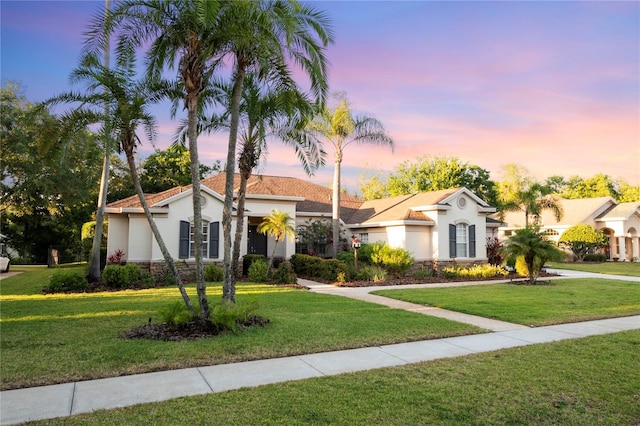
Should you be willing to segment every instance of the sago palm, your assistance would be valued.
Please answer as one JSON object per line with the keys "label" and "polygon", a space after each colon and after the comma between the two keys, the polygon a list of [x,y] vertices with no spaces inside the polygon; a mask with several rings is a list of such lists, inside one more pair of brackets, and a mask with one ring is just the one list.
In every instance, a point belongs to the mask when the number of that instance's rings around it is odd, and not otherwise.
{"label": "sago palm", "polygon": [[504,247],[506,256],[513,258],[523,257],[528,270],[530,284],[535,284],[542,268],[547,261],[560,259],[562,255],[561,251],[555,247],[553,243],[545,238],[538,227],[527,227],[516,231],[514,235],[509,238]]}

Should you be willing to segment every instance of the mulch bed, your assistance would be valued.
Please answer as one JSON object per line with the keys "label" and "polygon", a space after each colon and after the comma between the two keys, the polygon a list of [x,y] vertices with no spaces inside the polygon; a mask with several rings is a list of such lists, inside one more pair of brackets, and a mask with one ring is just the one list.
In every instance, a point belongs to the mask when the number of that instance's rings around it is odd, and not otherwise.
{"label": "mulch bed", "polygon": [[[191,321],[174,329],[169,328],[165,323],[154,324],[150,323],[142,326],[136,327],[122,333],[120,337],[127,339],[143,339],[169,341],[175,341],[194,340],[214,337],[228,330],[227,328],[217,325],[210,321],[196,320],[198,321]],[[241,328],[246,328],[254,326],[259,326],[264,327],[270,322],[268,319],[257,316],[250,316],[247,320],[237,324]]]}
{"label": "mulch bed", "polygon": [[[515,273],[508,274],[510,275],[490,278],[477,277],[479,278],[462,277],[456,278],[447,278],[438,276],[423,278],[406,277],[392,278],[380,282],[366,281],[355,281],[340,283],[325,282],[340,287],[359,287],[382,286],[392,286],[412,284],[424,284],[458,282],[483,281],[498,281],[509,280],[514,284],[529,284],[528,280]],[[543,272],[539,274],[539,278],[556,276],[556,275]],[[550,285],[551,281],[538,281],[538,285],[546,284]],[[314,278],[307,278],[313,281]]]}

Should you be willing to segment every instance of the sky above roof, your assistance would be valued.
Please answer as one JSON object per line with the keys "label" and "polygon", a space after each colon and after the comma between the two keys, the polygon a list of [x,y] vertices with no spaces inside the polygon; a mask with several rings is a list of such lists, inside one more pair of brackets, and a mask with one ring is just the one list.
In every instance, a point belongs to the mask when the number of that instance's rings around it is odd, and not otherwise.
{"label": "sky above roof", "polygon": [[[390,171],[403,161],[412,161],[421,156],[452,156],[490,171],[492,180],[500,180],[500,166],[510,163],[522,164],[540,180],[553,175],[590,177],[600,172],[640,185],[640,2],[630,2],[403,1],[321,1],[313,4],[331,17],[336,41],[328,48],[330,91],[345,92],[354,110],[374,116],[381,121],[395,141],[395,149],[350,144],[345,151],[342,170],[343,184],[352,192],[358,189],[358,176],[365,171]],[[1,60],[0,74],[3,86],[8,80],[22,82],[29,100],[36,103],[70,89],[68,78],[80,55],[85,30],[91,16],[99,12],[104,1],[0,1]],[[291,148],[273,142],[257,172],[306,178]],[[227,135],[201,136],[198,150],[203,164],[226,158]],[[156,148],[167,148],[177,125],[169,119],[168,106],[156,108],[159,124]],[[328,144],[327,165],[316,173],[313,182],[329,186],[333,172],[333,152]],[[147,154],[154,149],[146,144],[140,151]]]}

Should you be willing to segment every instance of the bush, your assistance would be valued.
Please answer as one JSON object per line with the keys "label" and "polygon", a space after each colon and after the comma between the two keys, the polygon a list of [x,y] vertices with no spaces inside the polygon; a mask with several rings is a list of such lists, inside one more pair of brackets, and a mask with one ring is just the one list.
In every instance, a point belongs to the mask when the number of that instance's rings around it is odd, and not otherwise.
{"label": "bush", "polygon": [[238,330],[243,324],[249,322],[250,318],[255,316],[255,313],[259,307],[257,301],[251,301],[253,302],[235,303],[222,302],[214,306],[211,312],[210,320],[217,326],[234,331]]}
{"label": "bush", "polygon": [[268,278],[267,273],[267,269],[268,265],[266,261],[262,259],[256,259],[250,264],[248,271],[248,276],[250,280],[254,282],[261,283],[266,282]]}
{"label": "bush", "polygon": [[418,279],[424,279],[432,277],[435,275],[433,269],[429,268],[421,267],[421,268],[414,270],[411,274],[413,278]]}
{"label": "bush", "polygon": [[347,265],[343,262],[337,259],[327,259],[322,261],[322,266],[323,264],[321,278],[331,281],[336,281],[339,274],[343,274],[347,277],[349,272]]}
{"label": "bush", "polygon": [[493,237],[488,237],[486,244],[487,255],[489,264],[493,265],[498,266],[502,264],[504,260],[504,255],[503,246],[501,242],[497,238]]}
{"label": "bush", "polygon": [[223,281],[223,272],[222,268],[215,264],[210,264],[205,267],[204,272],[204,277],[205,281],[210,282],[219,282]]}
{"label": "bush", "polygon": [[356,278],[359,280],[366,281],[381,282],[387,280],[387,271],[383,268],[379,266],[375,265],[367,265],[360,269],[357,274]]}
{"label": "bush", "polygon": [[258,254],[246,254],[243,258],[243,276],[248,276],[251,264],[257,260],[261,260],[266,261],[266,259],[264,255]]}
{"label": "bush", "polygon": [[508,271],[500,266],[488,264],[483,264],[479,265],[473,265],[469,267],[461,266],[446,267],[442,269],[442,274],[447,278],[488,278],[503,277],[508,275]]}
{"label": "bush", "polygon": [[138,265],[134,264],[119,265],[115,264],[112,264],[105,267],[102,273],[102,282],[108,287],[115,289],[120,289],[127,288],[134,284],[143,285],[149,284],[152,280],[151,277],[143,275],[142,271]]}
{"label": "bush", "polygon": [[88,283],[85,276],[77,272],[71,271],[57,270],[49,279],[49,283],[47,289],[47,291],[51,293],[68,292],[81,292],[88,289]]}
{"label": "bush", "polygon": [[390,273],[396,276],[402,276],[406,274],[409,269],[413,264],[414,261],[409,252],[401,248],[393,248],[385,244],[376,243],[373,248],[373,252],[371,255],[371,259],[372,263],[383,267]]}
{"label": "bush", "polygon": [[291,257],[291,263],[296,274],[306,276],[319,278],[330,281],[336,281],[339,273],[343,273],[345,277],[349,277],[349,269],[346,263],[337,259],[324,259],[313,256],[301,254],[296,254]]}
{"label": "bush", "polygon": [[[518,275],[525,277],[529,277],[529,270],[525,260],[524,256],[520,256],[516,258],[515,266],[515,270]],[[534,266],[538,271],[544,266],[540,264],[540,259],[536,257],[534,261]]]}
{"label": "bush", "polygon": [[166,323],[168,328],[171,330],[176,330],[181,326],[186,324],[194,318],[189,312],[183,302],[176,302],[168,307],[159,311],[159,313],[164,323]]}
{"label": "bush", "polygon": [[589,254],[584,257],[584,262],[605,262],[606,260],[606,255],[604,254]]}
{"label": "bush", "polygon": [[284,261],[279,266],[272,274],[272,278],[276,283],[281,284],[297,284],[297,277],[290,262]]}

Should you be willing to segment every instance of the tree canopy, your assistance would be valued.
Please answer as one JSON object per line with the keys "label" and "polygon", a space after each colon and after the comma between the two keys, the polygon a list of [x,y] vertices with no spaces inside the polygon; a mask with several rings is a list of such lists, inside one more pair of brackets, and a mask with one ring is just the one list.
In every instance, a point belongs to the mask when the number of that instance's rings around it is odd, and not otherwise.
{"label": "tree canopy", "polygon": [[491,205],[495,205],[497,195],[494,182],[490,180],[490,175],[488,171],[454,157],[438,156],[434,157],[428,156],[422,156],[413,161],[405,161],[395,168],[386,178],[374,176],[368,180],[361,180],[360,189],[365,199],[375,199],[387,196],[405,195],[420,192],[434,191],[459,187],[466,187]]}
{"label": "tree canopy", "polygon": [[596,249],[604,247],[608,244],[608,239],[604,233],[587,224],[579,223],[568,228],[559,238],[558,243],[560,246],[571,250],[579,261],[583,261],[586,255],[591,253]]}

